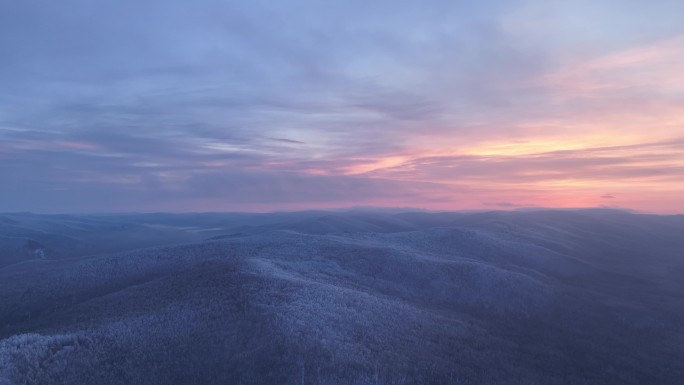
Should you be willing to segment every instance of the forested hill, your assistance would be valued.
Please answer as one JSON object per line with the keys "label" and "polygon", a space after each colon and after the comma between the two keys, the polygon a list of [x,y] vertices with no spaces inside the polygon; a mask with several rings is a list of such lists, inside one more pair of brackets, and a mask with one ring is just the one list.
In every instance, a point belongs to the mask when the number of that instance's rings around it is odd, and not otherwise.
{"label": "forested hill", "polygon": [[198,384],[677,384],[684,376],[684,216],[641,215],[609,210],[450,213],[354,211],[344,212],[312,212],[265,214],[191,214],[39,215],[24,213],[0,214],[0,385],[29,384]]}

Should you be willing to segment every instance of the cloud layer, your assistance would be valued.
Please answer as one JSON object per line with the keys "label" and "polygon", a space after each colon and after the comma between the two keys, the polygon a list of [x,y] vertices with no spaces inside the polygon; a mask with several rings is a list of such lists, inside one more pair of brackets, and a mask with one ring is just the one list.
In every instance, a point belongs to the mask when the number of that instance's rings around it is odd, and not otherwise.
{"label": "cloud layer", "polygon": [[684,30],[678,17],[684,10],[682,1],[663,1],[654,4],[632,1],[579,2],[502,0],[471,3],[435,0],[417,3],[408,1],[344,2],[286,1],[121,1],[95,4],[84,0],[67,0],[58,3],[46,1],[6,2],[0,5],[0,84],[0,211],[272,210],[371,205],[449,209],[613,206],[660,212],[684,212]]}

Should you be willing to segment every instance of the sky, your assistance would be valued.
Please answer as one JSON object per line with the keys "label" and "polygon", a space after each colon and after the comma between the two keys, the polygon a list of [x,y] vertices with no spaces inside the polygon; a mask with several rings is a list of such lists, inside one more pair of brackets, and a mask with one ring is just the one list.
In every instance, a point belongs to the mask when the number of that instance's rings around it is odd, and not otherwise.
{"label": "sky", "polygon": [[680,0],[489,0],[483,1],[409,0],[192,0],[24,0],[0,2],[0,211],[66,212],[195,211],[276,211],[367,206],[424,208],[432,210],[609,207],[656,213],[684,213],[684,2]]}

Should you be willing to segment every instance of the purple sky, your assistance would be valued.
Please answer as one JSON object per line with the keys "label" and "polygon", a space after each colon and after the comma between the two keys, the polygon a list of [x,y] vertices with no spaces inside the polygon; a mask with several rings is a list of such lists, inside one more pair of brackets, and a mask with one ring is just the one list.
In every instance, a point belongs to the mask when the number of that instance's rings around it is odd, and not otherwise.
{"label": "purple sky", "polygon": [[684,213],[684,2],[680,0],[649,2],[628,0],[376,1],[61,0],[1,1],[0,7],[0,211],[73,212],[140,211],[257,211],[364,206],[418,207],[432,209],[509,209],[519,207],[617,207],[664,213]]}

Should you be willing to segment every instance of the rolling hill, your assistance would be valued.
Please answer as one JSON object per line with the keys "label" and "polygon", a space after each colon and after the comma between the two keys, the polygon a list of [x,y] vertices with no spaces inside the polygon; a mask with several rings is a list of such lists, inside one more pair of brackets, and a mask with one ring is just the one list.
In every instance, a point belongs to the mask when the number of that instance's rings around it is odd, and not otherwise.
{"label": "rolling hill", "polygon": [[46,216],[22,213],[0,215],[0,384],[583,384],[676,384],[684,374],[684,216],[654,216],[606,210],[451,213],[395,212],[349,211],[266,214],[157,214]]}

